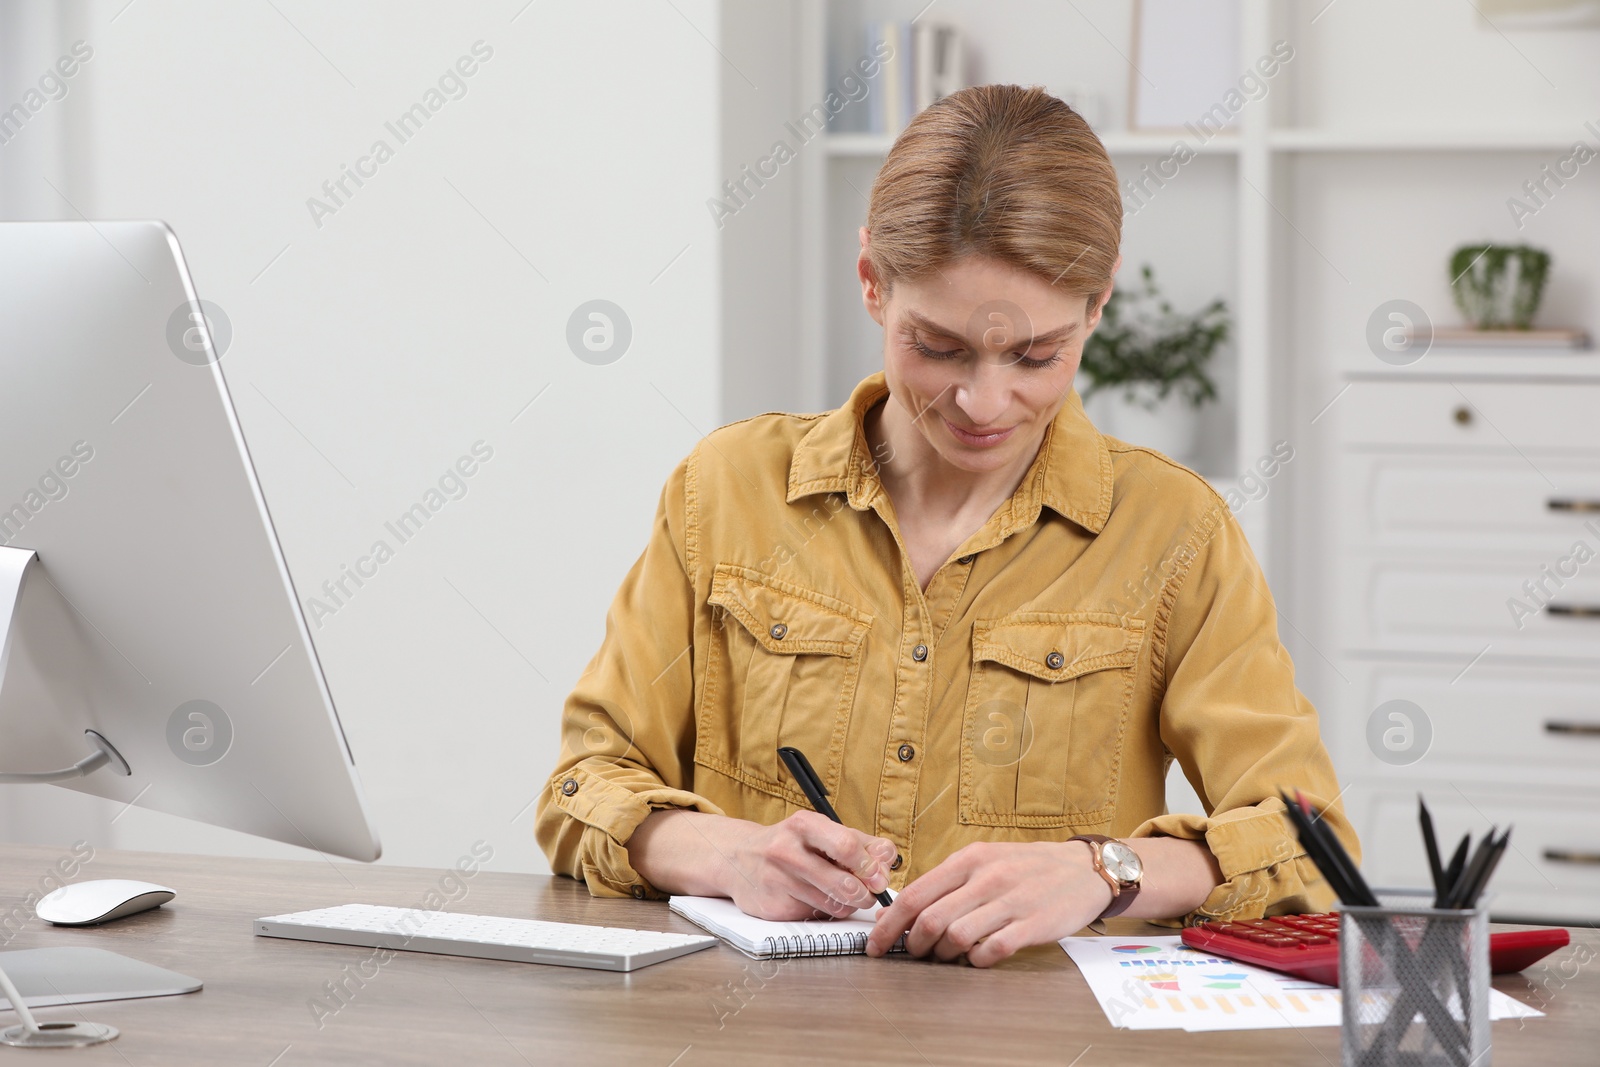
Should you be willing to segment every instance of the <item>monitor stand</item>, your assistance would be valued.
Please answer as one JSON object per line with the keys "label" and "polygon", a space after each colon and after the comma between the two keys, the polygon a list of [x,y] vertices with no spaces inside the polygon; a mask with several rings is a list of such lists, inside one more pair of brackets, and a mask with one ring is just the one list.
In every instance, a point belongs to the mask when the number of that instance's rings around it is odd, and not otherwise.
{"label": "monitor stand", "polygon": [[[0,546],[0,686],[4,681],[10,655],[13,635],[17,628],[16,612],[27,575],[37,556],[34,550]],[[29,772],[0,772],[0,784],[11,784],[58,781],[87,775],[103,766],[109,766],[113,773],[127,777],[132,773],[125,760],[111,743],[97,731],[91,729],[84,731],[94,751],[69,767],[51,771]]]}
{"label": "monitor stand", "polygon": [[37,1022],[22,996],[4,971],[0,968],[0,988],[18,1014],[21,1024],[0,1031],[0,1042],[10,1046],[36,1048],[80,1047],[102,1043],[115,1039],[120,1033],[115,1027],[91,1022]]}
{"label": "monitor stand", "polygon": [[[10,978],[0,969],[0,989],[17,1012],[22,1023],[0,1031],[0,1043],[21,1047],[78,1047],[108,1042],[119,1035],[114,1027],[91,1022],[37,1022]],[[0,685],[3,683],[9,659],[17,606],[28,571],[37,558],[35,551],[0,545]],[[126,776],[131,773],[127,763],[110,743],[96,731],[86,730],[95,751],[70,767],[45,772],[0,772],[0,783],[48,782],[82,776],[109,765],[115,773]]]}

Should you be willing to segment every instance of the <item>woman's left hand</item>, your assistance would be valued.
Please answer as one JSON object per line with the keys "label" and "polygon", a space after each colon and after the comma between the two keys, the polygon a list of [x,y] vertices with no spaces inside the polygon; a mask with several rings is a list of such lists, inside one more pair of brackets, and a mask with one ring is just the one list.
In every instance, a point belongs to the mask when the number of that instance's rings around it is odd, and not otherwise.
{"label": "woman's left hand", "polygon": [[964,954],[971,965],[986,968],[1028,946],[1052,942],[1082,930],[1108,907],[1112,899],[1110,884],[1094,870],[1087,842],[973,843],[962,848],[900,892],[892,905],[879,914],[867,943],[868,956],[882,956],[905,931],[907,952],[951,962]]}

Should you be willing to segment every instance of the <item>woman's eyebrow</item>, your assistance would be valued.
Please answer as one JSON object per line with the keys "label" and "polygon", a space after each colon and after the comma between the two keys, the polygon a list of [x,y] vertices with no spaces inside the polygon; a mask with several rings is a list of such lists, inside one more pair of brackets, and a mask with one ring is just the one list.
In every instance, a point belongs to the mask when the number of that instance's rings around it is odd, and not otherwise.
{"label": "woman's eyebrow", "polygon": [[[931,333],[947,338],[965,342],[963,335],[958,331],[941,325],[914,310],[907,309],[903,316],[914,325]],[[1070,337],[1078,328],[1078,323],[1068,323],[1055,329],[1038,334],[1027,340],[1015,342],[1014,346],[1029,347],[1057,342]]]}

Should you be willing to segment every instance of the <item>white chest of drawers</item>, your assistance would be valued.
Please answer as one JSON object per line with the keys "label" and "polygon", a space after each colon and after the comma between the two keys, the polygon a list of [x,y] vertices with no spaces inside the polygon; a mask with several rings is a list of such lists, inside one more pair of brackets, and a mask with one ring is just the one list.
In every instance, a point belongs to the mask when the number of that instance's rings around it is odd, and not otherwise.
{"label": "white chest of drawers", "polygon": [[1344,784],[1344,799],[1362,842],[1368,881],[1388,885],[1428,885],[1416,814],[1416,794],[1426,796],[1447,854],[1462,833],[1515,824],[1511,847],[1491,886],[1496,916],[1600,921],[1600,355],[1554,357],[1430,356],[1406,373],[1352,374],[1336,406],[1337,475],[1326,499],[1334,536],[1333,603],[1338,679],[1326,733]]}

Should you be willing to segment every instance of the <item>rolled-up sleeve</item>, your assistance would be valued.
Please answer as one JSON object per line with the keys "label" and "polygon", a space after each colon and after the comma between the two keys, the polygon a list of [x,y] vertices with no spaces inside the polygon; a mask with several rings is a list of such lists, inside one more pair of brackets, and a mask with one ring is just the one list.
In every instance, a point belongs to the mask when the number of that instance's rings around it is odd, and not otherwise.
{"label": "rolled-up sleeve", "polygon": [[692,791],[694,732],[693,683],[696,604],[688,510],[695,454],[677,465],[662,491],[648,544],[625,577],[608,611],[603,642],[563,705],[562,751],[556,768],[538,797],[535,835],[556,873],[582,879],[596,896],[663,896],[632,867],[625,845],[651,810],[670,807],[721,813],[718,807]]}
{"label": "rolled-up sleeve", "polygon": [[1132,836],[1162,835],[1204,841],[1218,863],[1223,880],[1197,909],[1181,918],[1184,926],[1217,918],[1237,919],[1326,910],[1335,898],[1300,844],[1277,791],[1302,791],[1357,861],[1360,847],[1341,804],[1333,766],[1320,736],[1317,712],[1295,684],[1293,664],[1279,637],[1277,612],[1262,571],[1232,513],[1220,502],[1180,551],[1173,579],[1164,589],[1156,620],[1156,650],[1166,683],[1160,706],[1160,736],[1204,804],[1206,814],[1165,814],[1137,826]]}

